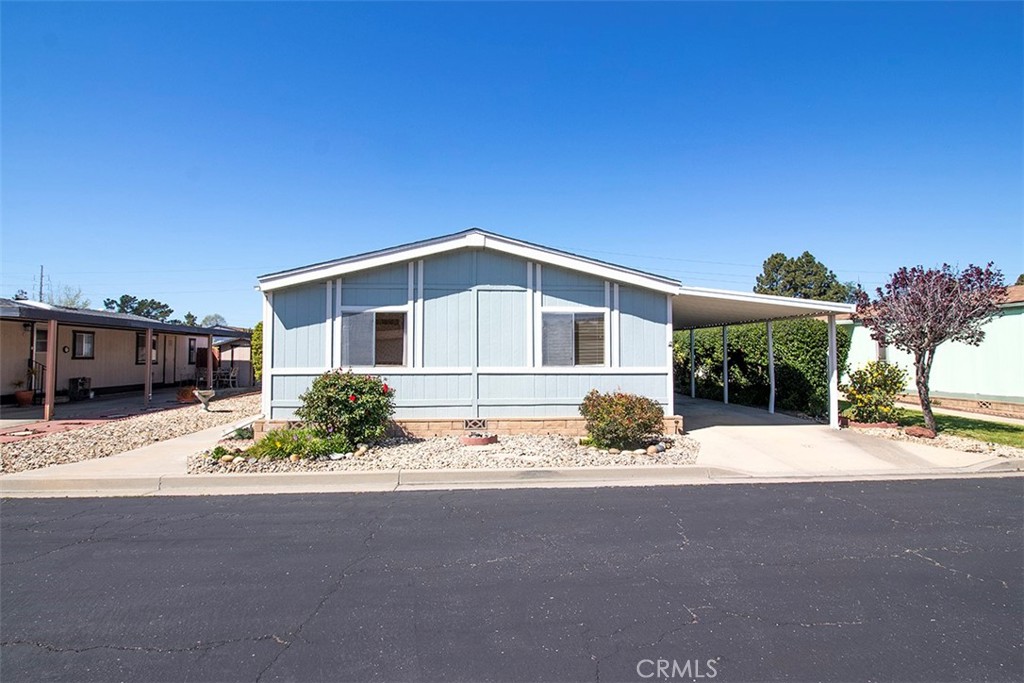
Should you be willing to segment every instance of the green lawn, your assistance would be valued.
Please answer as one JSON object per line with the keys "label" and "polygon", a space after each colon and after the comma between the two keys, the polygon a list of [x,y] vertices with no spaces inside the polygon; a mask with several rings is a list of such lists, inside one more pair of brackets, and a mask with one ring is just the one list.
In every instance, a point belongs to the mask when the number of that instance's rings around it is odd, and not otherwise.
{"label": "green lawn", "polygon": [[[1017,447],[1024,448],[1024,426],[1020,425],[935,413],[935,417],[939,433],[946,434]],[[920,410],[899,406],[901,414],[899,421],[900,426],[924,425],[923,416]],[[840,401],[841,414],[850,404],[846,401]]]}

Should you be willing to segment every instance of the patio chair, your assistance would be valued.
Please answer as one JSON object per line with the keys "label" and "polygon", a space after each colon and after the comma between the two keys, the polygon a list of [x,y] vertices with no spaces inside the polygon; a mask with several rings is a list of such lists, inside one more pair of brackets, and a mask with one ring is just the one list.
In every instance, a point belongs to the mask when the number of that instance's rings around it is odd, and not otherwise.
{"label": "patio chair", "polygon": [[238,388],[238,367],[231,367],[226,379],[227,385],[230,388]]}

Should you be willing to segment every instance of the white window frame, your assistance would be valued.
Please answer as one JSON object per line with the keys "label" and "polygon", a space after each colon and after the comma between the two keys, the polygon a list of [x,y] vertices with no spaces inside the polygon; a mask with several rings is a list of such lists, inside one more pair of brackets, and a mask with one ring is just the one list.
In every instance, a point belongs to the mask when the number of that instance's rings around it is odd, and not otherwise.
{"label": "white window frame", "polygon": [[[337,318],[338,358],[340,367],[351,368],[382,368],[386,369],[399,368],[408,368],[413,367],[413,360],[410,356],[410,336],[413,313],[413,307],[408,304],[403,305],[375,306],[339,306]],[[376,313],[405,313],[405,322],[403,328],[403,363],[399,365],[376,365],[376,341],[374,337],[374,365],[354,365],[347,363],[346,359],[342,357],[343,345],[342,339],[343,329],[343,317],[347,314],[361,314],[364,313],[374,313],[376,322]]]}
{"label": "white window frame", "polygon": [[[583,306],[541,306],[540,308],[539,321],[540,323],[535,331],[538,336],[539,358],[537,358],[537,367],[549,369],[554,368],[611,368],[609,348],[609,327],[610,313],[608,309],[603,307]],[[604,338],[603,360],[602,364],[584,365],[575,363],[575,356],[573,365],[546,365],[543,350],[543,319],[546,314],[564,315],[569,314],[574,315],[578,314],[601,315],[602,319]],[[573,344],[575,347],[575,318],[573,318]]]}

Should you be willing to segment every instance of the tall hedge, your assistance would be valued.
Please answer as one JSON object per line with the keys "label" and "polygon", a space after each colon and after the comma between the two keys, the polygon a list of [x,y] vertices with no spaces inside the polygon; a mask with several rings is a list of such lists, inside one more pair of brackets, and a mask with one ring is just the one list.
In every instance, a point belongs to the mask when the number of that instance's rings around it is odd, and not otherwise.
{"label": "tall hedge", "polygon": [[[799,411],[812,415],[825,415],[828,409],[828,326],[826,322],[814,320],[775,321],[773,329],[776,383],[776,407],[781,410]],[[767,406],[769,395],[767,340],[766,325],[757,324],[729,326],[729,401],[742,405]],[[697,397],[717,400],[722,399],[722,341],[720,328],[697,330],[695,338]],[[690,393],[689,332],[677,332],[674,341],[675,375],[679,392]],[[845,365],[850,345],[850,331],[844,326],[837,328],[837,352],[840,369]]]}
{"label": "tall hedge", "polygon": [[260,382],[262,378],[263,346],[263,324],[261,320],[253,327],[251,338],[251,360],[255,381]]}

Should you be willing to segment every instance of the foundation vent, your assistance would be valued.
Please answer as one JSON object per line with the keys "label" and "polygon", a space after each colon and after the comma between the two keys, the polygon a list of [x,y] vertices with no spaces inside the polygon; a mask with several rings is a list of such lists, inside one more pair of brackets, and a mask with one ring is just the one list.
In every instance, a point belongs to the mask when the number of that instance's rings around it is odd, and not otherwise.
{"label": "foundation vent", "polygon": [[487,423],[486,419],[475,418],[471,419],[464,419],[464,430],[481,430],[487,428]]}

